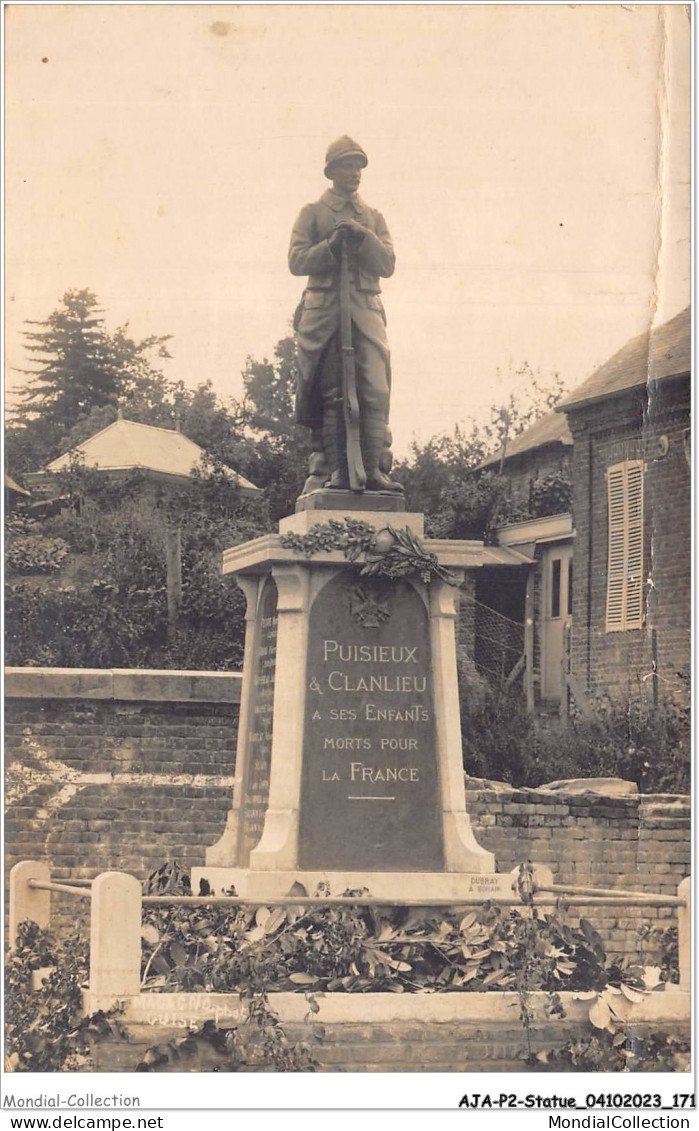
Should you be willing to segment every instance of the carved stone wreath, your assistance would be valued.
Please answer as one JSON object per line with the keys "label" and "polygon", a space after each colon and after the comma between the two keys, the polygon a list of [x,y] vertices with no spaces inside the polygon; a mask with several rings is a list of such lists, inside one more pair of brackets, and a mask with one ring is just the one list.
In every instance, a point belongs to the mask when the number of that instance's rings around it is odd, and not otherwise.
{"label": "carved stone wreath", "polygon": [[435,577],[455,587],[460,583],[452,572],[440,564],[436,555],[427,553],[421,542],[408,527],[396,529],[389,525],[377,531],[367,523],[347,517],[343,522],[335,520],[314,525],[307,534],[288,533],[280,536],[280,543],[285,548],[301,551],[308,557],[323,551],[341,550],[348,561],[356,561],[363,552],[366,558],[360,569],[360,575],[384,577],[392,580],[419,576],[426,585]]}

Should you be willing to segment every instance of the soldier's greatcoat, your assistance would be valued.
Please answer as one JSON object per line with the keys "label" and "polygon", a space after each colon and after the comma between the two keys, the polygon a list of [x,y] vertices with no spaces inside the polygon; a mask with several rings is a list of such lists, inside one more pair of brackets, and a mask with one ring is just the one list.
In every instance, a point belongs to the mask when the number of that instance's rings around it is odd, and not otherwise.
{"label": "soldier's greatcoat", "polygon": [[377,371],[376,350],[370,352],[373,360],[364,360],[370,353],[361,348],[361,339],[355,340],[358,394],[362,397],[363,386],[381,384],[387,391],[390,384],[390,357],[385,327],[386,320],[380,296],[380,277],[391,277],[395,267],[395,257],[389,231],[381,213],[370,207],[356,194],[348,199],[329,188],[316,203],[307,205],[301,211],[293,228],[289,252],[289,267],[293,275],[309,275],[308,282],[294,320],[297,337],[300,377],[297,392],[296,413],[298,422],[311,427],[317,427],[323,414],[319,387],[320,371],[327,348],[340,326],[339,290],[339,260],[329,248],[328,238],[339,221],[354,218],[370,231],[351,253],[351,314],[353,327],[378,349],[383,373]]}

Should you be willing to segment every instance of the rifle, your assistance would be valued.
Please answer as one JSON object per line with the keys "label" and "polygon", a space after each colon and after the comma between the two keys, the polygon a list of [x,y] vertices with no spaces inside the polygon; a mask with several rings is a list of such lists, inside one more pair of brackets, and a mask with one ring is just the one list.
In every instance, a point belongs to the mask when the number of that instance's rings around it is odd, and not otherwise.
{"label": "rifle", "polygon": [[346,446],[346,455],[350,490],[358,492],[364,491],[366,482],[366,474],[362,459],[360,435],[360,415],[356,384],[355,353],[352,342],[350,280],[347,235],[343,232],[341,248],[340,291],[340,324],[342,367],[342,399]]}

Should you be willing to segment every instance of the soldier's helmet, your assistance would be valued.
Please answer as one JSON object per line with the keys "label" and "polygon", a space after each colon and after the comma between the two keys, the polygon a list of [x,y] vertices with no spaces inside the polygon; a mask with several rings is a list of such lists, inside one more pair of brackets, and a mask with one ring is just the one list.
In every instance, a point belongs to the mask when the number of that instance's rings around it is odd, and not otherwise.
{"label": "soldier's helmet", "polygon": [[368,163],[368,158],[365,152],[360,145],[347,135],[344,135],[331,143],[326,153],[324,174],[328,179],[332,179],[331,169],[334,164],[345,157],[352,156],[360,157],[363,163],[361,167],[365,167]]}

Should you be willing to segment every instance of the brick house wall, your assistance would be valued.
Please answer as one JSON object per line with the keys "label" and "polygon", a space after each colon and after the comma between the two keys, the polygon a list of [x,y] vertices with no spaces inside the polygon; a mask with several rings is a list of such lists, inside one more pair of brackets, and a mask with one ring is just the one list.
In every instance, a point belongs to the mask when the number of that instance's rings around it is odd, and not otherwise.
{"label": "brick house wall", "polygon": [[[572,460],[572,450],[570,446],[558,443],[540,446],[506,458],[503,467],[503,473],[511,486],[512,498],[525,508],[529,508],[532,485],[534,481],[547,475],[557,473],[570,473]],[[497,472],[500,468],[497,463],[488,467],[489,471]]]}
{"label": "brick house wall", "polygon": [[[660,381],[650,400],[645,390],[633,390],[598,403],[585,404],[568,411],[568,423],[574,438],[573,461],[573,516],[575,528],[572,669],[591,693],[606,693],[619,697],[652,694],[653,632],[657,646],[658,697],[664,698],[687,689],[682,673],[688,671],[690,660],[691,561],[691,474],[688,453],[690,382],[687,377]],[[644,570],[646,602],[643,628],[607,633],[606,616],[608,535],[607,468],[624,460],[644,459]]]}

